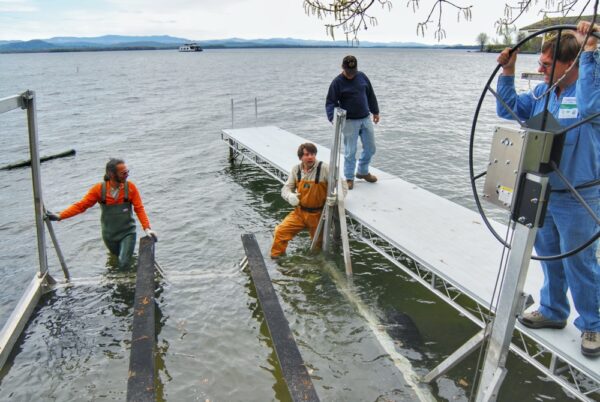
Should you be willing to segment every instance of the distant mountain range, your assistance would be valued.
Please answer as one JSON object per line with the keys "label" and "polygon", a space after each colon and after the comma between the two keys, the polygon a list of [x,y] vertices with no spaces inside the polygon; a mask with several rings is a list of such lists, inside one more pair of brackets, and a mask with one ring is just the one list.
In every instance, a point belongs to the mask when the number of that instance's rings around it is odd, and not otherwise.
{"label": "distant mountain range", "polygon": [[[138,50],[175,49],[185,43],[197,42],[205,49],[244,48],[295,48],[312,47],[343,48],[352,47],[349,43],[342,41],[325,41],[288,38],[254,39],[245,39],[235,38],[197,41],[164,35],[154,36],[130,36],[107,35],[98,37],[55,37],[48,39],[38,39],[26,41],[0,41],[0,53],[45,52],[92,51],[115,50]],[[384,47],[389,48],[457,48],[476,49],[478,46],[469,46],[457,45],[451,46],[443,45],[428,45],[412,42],[360,42],[360,48]]]}

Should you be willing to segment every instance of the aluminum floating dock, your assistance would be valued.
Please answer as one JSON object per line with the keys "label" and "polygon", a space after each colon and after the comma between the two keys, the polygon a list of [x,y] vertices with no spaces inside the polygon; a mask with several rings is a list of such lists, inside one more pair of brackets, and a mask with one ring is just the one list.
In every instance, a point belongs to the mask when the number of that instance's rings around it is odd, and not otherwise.
{"label": "aluminum floating dock", "polygon": [[[357,180],[345,200],[349,231],[357,238],[368,244],[398,267],[482,328],[485,326],[485,316],[493,293],[503,251],[502,247],[487,229],[479,214],[378,169],[370,168],[379,179],[376,185]],[[567,327],[562,330],[531,330],[518,323],[510,349],[581,400],[590,400],[588,396],[600,390],[600,359],[585,358],[580,352],[580,332],[572,325],[577,313],[572,309]],[[270,126],[222,130],[221,138],[230,146],[230,158],[242,158],[255,164],[272,177],[282,182],[286,180],[292,166],[299,163],[296,154],[297,146],[309,140],[276,127]],[[543,274],[538,261],[531,261],[525,289],[535,300],[539,299],[539,290],[543,282]],[[329,149],[318,144],[318,160],[329,161]],[[469,300],[477,302],[479,313],[463,307]],[[411,258],[416,266],[407,266],[402,260],[402,253]],[[497,232],[506,233],[506,226],[497,223]],[[526,339],[534,341],[538,347],[527,346]]]}

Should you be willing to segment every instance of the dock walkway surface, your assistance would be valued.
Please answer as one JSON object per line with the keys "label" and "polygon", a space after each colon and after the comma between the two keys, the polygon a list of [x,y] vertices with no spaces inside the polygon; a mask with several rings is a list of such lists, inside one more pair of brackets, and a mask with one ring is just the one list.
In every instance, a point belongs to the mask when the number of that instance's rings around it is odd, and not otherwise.
{"label": "dock walkway surface", "polygon": [[[370,168],[379,180],[374,185],[357,179],[353,190],[348,192],[345,202],[349,221],[357,223],[361,231],[365,230],[411,258],[437,280],[439,278],[484,308],[488,307],[493,293],[503,250],[501,245],[487,229],[478,213],[461,206],[392,175],[375,168]],[[572,309],[567,327],[562,330],[532,330],[517,323],[518,331],[538,344],[546,356],[541,360],[538,351],[511,344],[511,349],[564,387],[571,390],[581,399],[586,400],[585,395],[597,391],[600,384],[600,359],[585,358],[580,352],[580,332],[572,325],[577,313]],[[308,140],[276,127],[270,126],[222,130],[222,138],[234,151],[256,164],[272,176],[284,181],[292,167],[299,162],[296,155],[297,147]],[[540,288],[543,282],[543,275],[539,262],[531,260],[525,290],[538,301]],[[327,162],[330,158],[330,150],[318,144],[318,159]],[[506,233],[506,226],[497,223],[496,231]],[[460,309],[449,297],[447,302]],[[427,285],[427,280],[420,280],[421,284]]]}

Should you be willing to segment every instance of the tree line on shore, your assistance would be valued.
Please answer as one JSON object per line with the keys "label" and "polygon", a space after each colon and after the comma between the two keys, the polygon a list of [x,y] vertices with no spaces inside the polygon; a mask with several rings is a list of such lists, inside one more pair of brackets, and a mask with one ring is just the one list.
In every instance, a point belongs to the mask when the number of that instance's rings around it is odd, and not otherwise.
{"label": "tree line on shore", "polygon": [[[476,36],[476,43],[478,44],[480,52],[500,53],[505,47],[511,47],[525,38],[526,34],[522,31],[515,35],[515,30],[509,32],[503,33],[501,37],[490,38],[486,33],[481,33]],[[537,53],[541,50],[542,37],[536,37],[526,43],[520,48],[520,52],[525,53]]]}

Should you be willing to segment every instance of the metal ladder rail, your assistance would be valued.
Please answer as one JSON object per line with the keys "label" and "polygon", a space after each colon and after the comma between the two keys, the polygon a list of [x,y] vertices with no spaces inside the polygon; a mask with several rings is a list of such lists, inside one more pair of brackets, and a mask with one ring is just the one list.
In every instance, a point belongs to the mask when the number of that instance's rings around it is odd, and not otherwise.
{"label": "metal ladder rail", "polygon": [[[13,348],[30,317],[42,294],[49,290],[50,286],[56,282],[48,272],[48,264],[44,223],[44,208],[41,184],[41,173],[38,140],[35,93],[29,90],[21,94],[0,99],[0,114],[17,109],[25,109],[27,115],[28,133],[32,178],[35,220],[37,248],[39,263],[38,271],[30,282],[15,308],[0,332],[0,369],[4,366]],[[54,244],[68,281],[69,276],[57,241]],[[53,235],[49,221],[47,226]]]}

